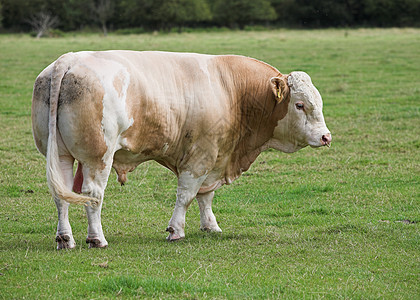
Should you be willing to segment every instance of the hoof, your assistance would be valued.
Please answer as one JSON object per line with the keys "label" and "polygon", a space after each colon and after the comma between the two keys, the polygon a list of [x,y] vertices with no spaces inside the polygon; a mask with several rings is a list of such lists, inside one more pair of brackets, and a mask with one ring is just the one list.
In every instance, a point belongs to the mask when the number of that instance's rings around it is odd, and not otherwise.
{"label": "hoof", "polygon": [[105,248],[109,245],[108,244],[105,240],[105,243],[101,242],[101,240],[97,238],[87,238],[86,241],[87,244],[89,244],[89,248]]}
{"label": "hoof", "polygon": [[200,230],[207,232],[222,233],[222,231],[219,226],[213,227],[206,226],[204,227],[200,227]]}
{"label": "hoof", "polygon": [[183,239],[184,239],[185,236],[181,236],[180,234],[176,233],[174,228],[170,226],[165,230],[170,233],[169,234],[167,238],[167,241],[172,242],[179,241]]}
{"label": "hoof", "polygon": [[66,249],[70,249],[75,248],[75,243],[73,239],[68,235],[64,234],[65,235],[57,235],[56,238],[57,246],[57,250]]}

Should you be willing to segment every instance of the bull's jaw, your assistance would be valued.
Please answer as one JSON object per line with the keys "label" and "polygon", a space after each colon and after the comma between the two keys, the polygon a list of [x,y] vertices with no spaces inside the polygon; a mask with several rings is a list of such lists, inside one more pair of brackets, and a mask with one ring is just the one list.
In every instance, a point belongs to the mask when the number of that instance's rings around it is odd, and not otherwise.
{"label": "bull's jaw", "polygon": [[329,148],[331,145],[331,135],[332,134],[328,133],[326,135],[322,135],[318,142],[302,143],[297,142],[299,141],[291,142],[287,140],[280,140],[273,138],[267,143],[267,148],[273,148],[273,149],[287,153],[292,153],[297,151],[309,145],[312,148],[317,148],[325,146]]}
{"label": "bull's jaw", "polygon": [[307,146],[309,144],[306,142],[301,142],[306,140],[304,136],[299,135],[299,131],[298,129],[299,125],[298,122],[292,122],[290,119],[292,114],[288,114],[286,117],[278,121],[273,133],[273,137],[268,141],[268,147],[287,153],[292,153],[297,151]]}
{"label": "bull's jaw", "polygon": [[317,148],[323,146],[329,147],[331,143],[331,134],[323,121],[323,117],[321,116],[322,121],[316,123],[314,127],[306,126],[301,122],[297,121],[291,122],[289,119],[290,115],[279,121],[274,130],[273,137],[268,143],[268,147],[287,153],[293,153],[309,145],[313,148]]}
{"label": "bull's jaw", "polygon": [[307,146],[308,145],[301,145],[287,141],[283,141],[273,138],[270,140],[269,140],[267,145],[269,149],[270,148],[287,153],[292,153],[297,151]]}

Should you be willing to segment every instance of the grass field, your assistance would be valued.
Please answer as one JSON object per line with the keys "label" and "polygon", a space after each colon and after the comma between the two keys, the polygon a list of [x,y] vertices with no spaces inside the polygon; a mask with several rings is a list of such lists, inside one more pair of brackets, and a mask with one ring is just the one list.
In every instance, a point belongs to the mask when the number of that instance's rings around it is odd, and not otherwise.
{"label": "grass field", "polygon": [[[235,298],[420,299],[419,203],[420,193],[420,29],[355,30],[236,32],[189,34],[111,36],[104,38],[94,35],[71,35],[61,38],[36,40],[25,35],[0,35],[0,298],[91,298]],[[30,113],[32,86],[39,72],[63,53],[71,51],[107,49],[159,50],[224,54],[241,54],[267,61],[285,74],[297,69],[308,72],[323,97],[326,122],[334,137],[331,149],[304,149],[294,154],[267,151],[260,156],[248,172],[230,186],[225,186],[216,192],[214,211],[223,231],[222,235],[201,233],[198,206],[195,202],[187,213],[186,240],[167,244],[165,230],[175,203],[176,177],[154,162],[142,164],[132,173],[126,186],[120,188],[113,171],[106,191],[103,213],[103,227],[110,246],[106,249],[88,249],[85,243],[87,223],[83,206],[71,206],[70,219],[77,245],[72,251],[55,251],[56,209],[46,186],[45,159],[37,152],[32,139]]]}

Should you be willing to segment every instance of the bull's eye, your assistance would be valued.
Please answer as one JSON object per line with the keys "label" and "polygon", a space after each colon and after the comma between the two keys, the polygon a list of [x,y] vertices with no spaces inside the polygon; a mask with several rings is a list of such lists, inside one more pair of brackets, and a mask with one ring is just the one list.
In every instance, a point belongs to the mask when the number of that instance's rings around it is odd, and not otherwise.
{"label": "bull's eye", "polygon": [[297,103],[296,104],[296,108],[299,110],[303,110],[304,108],[304,104],[301,102]]}

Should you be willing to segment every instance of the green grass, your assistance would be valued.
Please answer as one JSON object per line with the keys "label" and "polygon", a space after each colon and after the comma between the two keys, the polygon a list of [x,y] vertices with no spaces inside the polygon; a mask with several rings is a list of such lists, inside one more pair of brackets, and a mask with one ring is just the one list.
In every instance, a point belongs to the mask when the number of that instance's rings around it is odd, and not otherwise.
{"label": "green grass", "polygon": [[[420,291],[419,279],[420,123],[420,29],[361,29],[352,30],[225,32],[154,35],[150,34],[101,37],[97,35],[67,35],[63,38],[36,40],[25,35],[0,35],[0,298],[136,298],[288,298],[419,299]],[[63,53],[71,51],[106,49],[159,50],[196,52],[218,54],[240,54],[258,58],[275,66],[284,73],[299,69],[308,72],[323,96],[325,120],[334,137],[331,149],[304,149],[292,155],[273,151],[264,152],[243,177],[216,192],[214,211],[223,231],[222,235],[199,232],[199,207],[194,203],[187,212],[186,240],[176,243],[167,243],[165,230],[175,202],[176,178],[169,171],[152,162],[141,165],[130,176],[126,186],[120,187],[113,172],[106,191],[102,223],[110,247],[104,250],[88,249],[85,242],[87,223],[83,207],[73,206],[69,212],[77,247],[71,251],[55,251],[56,210],[46,184],[44,159],[36,150],[32,139],[30,113],[32,86],[38,73]]]}

